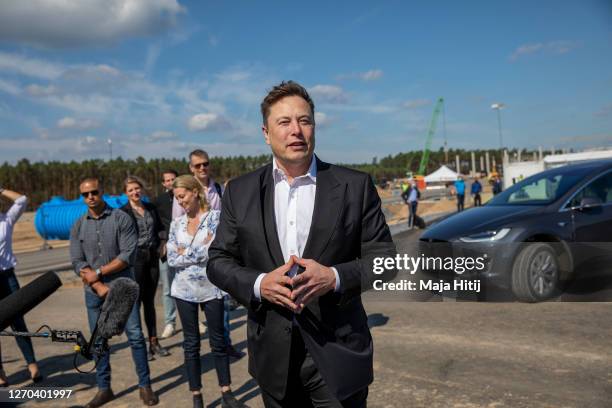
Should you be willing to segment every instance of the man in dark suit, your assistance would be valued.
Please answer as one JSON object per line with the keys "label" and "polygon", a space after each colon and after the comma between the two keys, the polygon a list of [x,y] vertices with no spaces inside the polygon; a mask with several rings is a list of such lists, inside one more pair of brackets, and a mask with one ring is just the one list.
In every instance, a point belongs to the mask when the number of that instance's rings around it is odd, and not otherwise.
{"label": "man in dark suit", "polygon": [[174,276],[174,271],[168,266],[166,254],[166,243],[172,221],[172,217],[174,198],[172,187],[174,181],[178,175],[177,171],[172,169],[167,169],[162,174],[162,184],[164,191],[156,198],[155,203],[160,218],[163,226],[164,236],[165,239],[161,242],[160,248],[159,269],[163,287],[162,300],[164,308],[164,319],[165,325],[161,335],[162,339],[169,338],[175,334],[176,312],[176,306],[173,299],[170,295],[171,284]]}
{"label": "man in dark suit", "polygon": [[265,405],[269,407],[326,406],[365,407],[369,385],[373,379],[373,346],[360,293],[371,288],[373,279],[390,280],[397,272],[392,270],[374,276],[372,268],[375,257],[395,257],[396,251],[380,207],[381,203],[371,179],[367,174],[323,162],[314,155],[315,141],[314,104],[305,89],[290,80],[274,87],[262,101],[263,135],[273,154],[273,163],[231,181],[224,194],[220,224],[209,251],[208,276],[213,283],[233,296],[248,308],[249,371],[259,383]]}

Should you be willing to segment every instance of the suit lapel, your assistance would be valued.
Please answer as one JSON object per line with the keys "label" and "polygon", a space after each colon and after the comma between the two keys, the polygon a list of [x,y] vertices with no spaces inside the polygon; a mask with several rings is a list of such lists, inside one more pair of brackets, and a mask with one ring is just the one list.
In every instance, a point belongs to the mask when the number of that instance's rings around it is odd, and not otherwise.
{"label": "suit lapel", "polygon": [[261,189],[262,219],[264,220],[264,230],[269,251],[275,265],[279,266],[284,264],[284,260],[281,247],[279,241],[276,226],[274,206],[274,184],[272,174],[272,165],[268,165],[267,170],[263,172],[261,184],[262,188]]}
{"label": "suit lapel", "polygon": [[322,253],[326,247],[329,241],[338,221],[341,217],[343,209],[343,201],[345,186],[339,182],[333,173],[329,164],[321,161],[317,157],[317,170],[315,202],[313,212],[312,220],[307,242],[302,257],[306,259],[317,259]]}

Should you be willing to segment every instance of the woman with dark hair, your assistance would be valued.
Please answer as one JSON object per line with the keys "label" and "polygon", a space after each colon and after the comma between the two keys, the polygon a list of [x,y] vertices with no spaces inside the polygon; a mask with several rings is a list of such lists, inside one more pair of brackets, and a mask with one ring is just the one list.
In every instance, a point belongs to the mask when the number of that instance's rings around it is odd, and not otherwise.
{"label": "woman with dark hair", "polygon": [[141,199],[144,192],[144,183],[138,177],[128,176],[124,182],[124,190],[128,198],[128,203],[120,209],[132,217],[138,234],[138,241],[136,254],[133,267],[135,279],[141,289],[139,298],[144,310],[144,318],[149,337],[148,361],[153,360],[155,354],[165,357],[170,355],[169,351],[160,345],[157,337],[156,316],[154,301],[159,279],[159,250],[160,242],[166,238],[161,221],[156,208],[153,204],[145,202]]}
{"label": "woman with dark hair", "polygon": [[184,175],[174,179],[173,192],[179,204],[185,209],[186,213],[172,221],[168,238],[167,249],[168,264],[175,269],[175,276],[171,288],[171,296],[175,299],[184,334],[183,346],[190,391],[193,395],[193,408],[203,408],[200,353],[200,339],[198,309],[204,310],[209,330],[209,340],[222,396],[222,408],[241,408],[246,406],[235,399],[231,389],[231,380],[226,340],[224,336],[224,293],[209,281],[206,272],[208,257],[208,249],[214,238],[219,219],[220,211],[210,209],[201,185],[192,175]]}

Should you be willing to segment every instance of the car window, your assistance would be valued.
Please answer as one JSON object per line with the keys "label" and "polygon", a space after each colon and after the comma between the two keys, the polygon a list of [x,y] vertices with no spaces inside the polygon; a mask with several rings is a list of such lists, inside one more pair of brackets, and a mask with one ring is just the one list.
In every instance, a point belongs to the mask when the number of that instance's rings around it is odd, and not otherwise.
{"label": "car window", "polygon": [[561,197],[577,184],[593,170],[591,167],[574,168],[570,166],[553,169],[536,174],[510,187],[490,200],[486,205],[547,205],[555,201]]}
{"label": "car window", "polygon": [[558,175],[550,178],[543,178],[528,184],[524,185],[508,197],[508,203],[518,203],[528,201],[551,201],[555,198],[562,177]]}
{"label": "car window", "polygon": [[572,199],[568,204],[568,207],[579,207],[583,198],[596,198],[600,199],[602,203],[612,203],[612,172],[608,172],[608,173],[598,178],[587,185],[577,194]]}

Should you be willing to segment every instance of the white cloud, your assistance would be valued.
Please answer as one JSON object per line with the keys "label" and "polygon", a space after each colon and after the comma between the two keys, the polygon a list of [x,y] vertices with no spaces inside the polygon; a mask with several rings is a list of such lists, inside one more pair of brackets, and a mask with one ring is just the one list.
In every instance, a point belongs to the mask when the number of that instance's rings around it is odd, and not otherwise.
{"label": "white cloud", "polygon": [[45,85],[31,84],[26,87],[26,91],[30,96],[37,97],[45,97],[54,95],[58,93],[58,89],[52,85]]}
{"label": "white cloud", "polygon": [[51,0],[5,1],[0,14],[0,40],[48,48],[61,48],[111,44],[126,38],[153,35],[175,26],[179,15],[186,11],[176,0],[107,0],[103,1],[93,0],[65,1]]}
{"label": "white cloud", "polygon": [[99,127],[101,125],[97,121],[90,119],[76,119],[72,117],[65,117],[58,120],[57,124],[57,128],[64,129],[85,130],[92,129]]}
{"label": "white cloud", "polygon": [[522,45],[516,48],[509,58],[510,61],[515,61],[522,57],[535,54],[559,55],[564,54],[580,46],[580,43],[575,41],[553,41],[546,43],[534,43]]}
{"label": "white cloud", "polygon": [[229,122],[222,116],[218,114],[214,113],[201,113],[193,116],[189,119],[187,125],[189,129],[194,132],[202,132],[228,129],[230,126]]}
{"label": "white cloud", "polygon": [[18,95],[22,92],[21,91],[20,87],[16,84],[9,81],[7,81],[0,79],[0,91],[13,95]]}
{"label": "white cloud", "polygon": [[375,70],[370,70],[366,72],[360,74],[360,78],[367,81],[375,80],[380,79],[383,75],[383,71],[379,69],[373,69]]}
{"label": "white cloud", "polygon": [[217,47],[219,43],[219,40],[217,36],[213,35],[209,35],[208,37],[208,41],[211,46],[213,47]]}
{"label": "white cloud", "polygon": [[337,103],[345,103],[348,101],[348,97],[340,86],[332,85],[319,84],[312,87],[308,90],[310,95],[314,99],[315,105],[320,102]]}
{"label": "white cloud", "polygon": [[154,132],[148,137],[149,142],[150,141],[161,141],[173,139],[177,138],[175,133],[170,131],[159,130]]}
{"label": "white cloud", "polygon": [[59,77],[65,69],[63,65],[43,60],[32,58],[17,54],[2,52],[0,50],[0,72],[16,74],[22,75],[30,77],[50,80]]}
{"label": "white cloud", "polygon": [[429,105],[432,102],[428,99],[414,99],[412,100],[408,100],[402,103],[402,107],[409,109],[413,109]]}
{"label": "white cloud", "polygon": [[331,123],[332,122],[332,118],[327,114],[326,113],[317,111],[316,113],[315,111],[315,121],[317,128],[324,128],[328,127]]}
{"label": "white cloud", "polygon": [[380,69],[374,69],[363,72],[357,72],[346,74],[342,74],[335,77],[339,80],[354,79],[359,79],[365,81],[371,81],[380,79],[383,75],[383,71]]}

